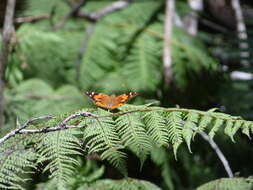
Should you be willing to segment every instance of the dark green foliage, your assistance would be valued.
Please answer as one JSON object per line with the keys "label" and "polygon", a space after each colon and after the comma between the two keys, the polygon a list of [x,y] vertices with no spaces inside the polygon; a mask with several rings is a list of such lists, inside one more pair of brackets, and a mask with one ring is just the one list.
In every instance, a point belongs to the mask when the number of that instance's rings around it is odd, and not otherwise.
{"label": "dark green foliage", "polygon": [[68,112],[76,110],[81,108],[87,105],[87,100],[85,104],[85,98],[83,94],[74,86],[70,85],[65,85],[55,90],[47,83],[40,79],[30,79],[20,84],[13,89],[6,89],[5,94],[8,109],[7,111],[8,121],[11,126],[16,119],[16,115],[20,119],[25,120],[32,117],[38,116],[44,114],[60,114],[64,109],[64,112]]}

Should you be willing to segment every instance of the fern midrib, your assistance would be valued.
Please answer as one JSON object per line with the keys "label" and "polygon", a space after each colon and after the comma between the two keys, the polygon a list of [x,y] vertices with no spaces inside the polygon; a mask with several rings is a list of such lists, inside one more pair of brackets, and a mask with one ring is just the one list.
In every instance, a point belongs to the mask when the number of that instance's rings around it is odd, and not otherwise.
{"label": "fern midrib", "polygon": [[172,117],[171,115],[173,122],[174,126],[172,127],[178,132],[180,133],[173,133],[176,134],[173,138],[173,143],[172,141],[173,144],[178,141],[182,141],[182,133],[178,131],[182,130],[178,127],[180,125],[177,125],[177,121],[176,114],[172,114]]}
{"label": "fern midrib", "polygon": [[100,122],[98,118],[95,118],[97,121],[99,125],[99,126],[103,132],[102,134],[107,143],[105,144],[108,145],[109,145],[110,149],[113,149],[114,148],[112,144],[107,136],[106,134],[105,136],[106,133],[104,129],[104,128]]}
{"label": "fern midrib", "polygon": [[149,107],[151,108],[138,109],[124,112],[112,113],[105,115],[100,115],[99,117],[101,118],[106,117],[110,117],[123,115],[131,113],[142,112],[158,111],[173,112],[189,113],[191,112],[196,113],[202,116],[211,116],[209,117],[214,118],[229,121],[241,121],[246,122],[246,120],[241,119],[237,119],[229,118],[229,119],[225,117],[212,115],[212,113],[216,113],[215,112],[209,113],[208,112],[195,110],[183,108],[171,108],[153,107]]}
{"label": "fern midrib", "polygon": [[129,120],[128,126],[129,125],[131,126],[129,127],[131,130],[131,134],[135,134],[132,136],[134,137],[134,141],[132,142],[137,142],[138,144],[137,146],[139,151],[140,150],[142,149],[139,147],[142,147],[138,140],[138,136],[135,131],[133,126],[132,123],[133,120],[130,119],[133,117],[129,117],[128,113],[127,116]]}

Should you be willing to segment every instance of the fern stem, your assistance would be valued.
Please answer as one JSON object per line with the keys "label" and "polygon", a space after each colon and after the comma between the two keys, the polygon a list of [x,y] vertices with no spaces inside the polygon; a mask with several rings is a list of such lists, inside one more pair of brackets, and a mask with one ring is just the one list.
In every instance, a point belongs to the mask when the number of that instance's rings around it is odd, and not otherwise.
{"label": "fern stem", "polygon": [[207,141],[214,150],[216,153],[218,157],[222,163],[225,169],[228,176],[228,177],[232,178],[233,176],[234,178],[233,173],[228,162],[228,161],[216,143],[205,133],[201,131],[199,132],[198,132],[203,139]]}

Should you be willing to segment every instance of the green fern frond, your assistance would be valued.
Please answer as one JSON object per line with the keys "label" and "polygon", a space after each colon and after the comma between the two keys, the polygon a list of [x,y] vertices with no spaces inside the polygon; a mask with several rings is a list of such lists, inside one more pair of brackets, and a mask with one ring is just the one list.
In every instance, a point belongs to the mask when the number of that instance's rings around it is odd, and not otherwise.
{"label": "green fern frond", "polygon": [[50,171],[50,177],[56,184],[58,189],[64,189],[69,178],[74,174],[75,168],[80,163],[73,157],[81,154],[81,149],[78,138],[73,135],[73,131],[69,130],[59,131],[46,134],[42,136],[41,141],[38,146],[38,153],[42,156],[38,159],[38,163],[42,163],[46,161],[49,162],[45,167],[43,171]]}
{"label": "green fern frond", "polygon": [[151,138],[154,144],[155,144],[159,147],[168,145],[168,133],[167,129],[165,125],[165,121],[160,112],[156,112],[155,111],[151,112],[148,112],[143,115],[145,126],[147,130],[147,133]]}
{"label": "green fern frond", "polygon": [[152,147],[150,143],[150,141],[149,137],[146,133],[143,122],[142,123],[141,115],[138,113],[134,113],[128,115],[128,114],[120,116],[116,119],[116,127],[119,134],[125,146],[129,147],[130,150],[138,156],[141,162],[141,167]]}
{"label": "green fern frond", "polygon": [[252,127],[252,123],[248,121],[249,122],[244,122],[242,129],[242,133],[246,135],[251,139],[250,132],[251,134],[250,127],[251,125]]}
{"label": "green fern frond", "polygon": [[[127,57],[125,61],[126,63],[122,69],[123,74],[128,82],[128,86],[132,89],[136,91],[149,90],[153,91],[157,86],[162,76],[159,73],[161,68],[160,53],[160,44],[156,39],[149,35],[143,34],[138,38],[136,42],[132,48],[130,53]],[[148,83],[145,81],[149,81]]]}
{"label": "green fern frond", "polygon": [[[129,178],[121,180],[100,180],[91,186],[91,188],[95,190],[99,190],[102,188],[106,189],[107,190],[145,190],[162,190],[157,186],[156,185],[144,180],[140,180]],[[79,190],[83,189],[81,188],[77,189]]]}
{"label": "green fern frond", "polygon": [[192,112],[188,113],[186,117],[187,117],[187,118],[184,124],[182,132],[183,137],[187,145],[190,152],[191,152],[190,144],[194,133],[194,129],[195,129],[198,122],[199,116],[197,113],[190,113]]}
{"label": "green fern frond", "polygon": [[[86,120],[88,126],[85,128],[83,137],[84,139],[87,143],[86,145],[88,148],[89,153],[100,153],[101,158],[107,160],[114,166],[119,169],[122,173],[126,175],[126,171],[124,158],[127,156],[123,152],[119,150],[124,148],[119,138],[116,130],[114,121],[109,117],[102,117],[104,118],[88,119]],[[97,113],[98,114],[104,114],[109,113],[99,109]]]}
{"label": "green fern frond", "polygon": [[253,186],[253,179],[251,178],[221,178],[207,183],[197,188],[197,190],[211,190],[215,189],[220,190],[252,190]]}
{"label": "green fern frond", "polygon": [[27,180],[20,176],[25,173],[26,173],[26,169],[29,168],[35,168],[35,160],[36,160],[38,156],[34,151],[33,149],[21,150],[12,150],[12,149],[5,151],[1,151],[0,156],[0,189],[19,189],[26,190],[20,185]]}
{"label": "green fern frond", "polygon": [[176,157],[177,150],[183,141],[182,134],[183,125],[182,114],[181,112],[169,112],[171,113],[166,113],[166,117],[165,118],[167,126],[166,126],[168,130],[168,137],[170,142],[172,143],[173,147],[174,154]]}
{"label": "green fern frond", "polygon": [[217,118],[214,122],[214,124],[212,128],[208,134],[211,139],[212,139],[218,130],[220,129],[224,122],[224,120],[218,119]]}
{"label": "green fern frond", "polygon": [[197,127],[196,133],[200,131],[204,131],[208,126],[211,122],[213,118],[207,115],[206,115],[202,117],[201,117],[198,128]]}

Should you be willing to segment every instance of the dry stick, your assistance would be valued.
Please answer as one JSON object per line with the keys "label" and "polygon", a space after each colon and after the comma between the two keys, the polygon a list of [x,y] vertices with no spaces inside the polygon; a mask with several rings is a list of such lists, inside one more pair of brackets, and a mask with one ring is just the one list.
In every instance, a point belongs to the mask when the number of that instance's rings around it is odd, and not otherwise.
{"label": "dry stick", "polygon": [[49,14],[45,14],[43,15],[33,16],[23,17],[15,18],[14,22],[19,24],[21,23],[34,22],[39,21],[44,19],[48,19],[50,16]]}
{"label": "dry stick", "polygon": [[0,54],[0,129],[3,127],[4,123],[4,95],[3,95],[5,83],[4,85],[4,75],[6,66],[8,62],[9,49],[10,49],[9,45],[13,34],[14,33],[14,29],[13,20],[15,8],[16,0],[8,0],[6,9],[5,13],[5,17],[4,21],[2,39],[2,46]]}
{"label": "dry stick", "polygon": [[67,124],[67,122],[71,120],[81,116],[86,117],[98,118],[98,116],[89,112],[78,112],[80,113],[76,113],[72,115],[71,115],[61,122],[60,125],[63,126]]}
{"label": "dry stick", "polygon": [[39,129],[24,129],[26,128],[31,124],[36,121],[41,120],[47,119],[51,119],[54,117],[50,115],[38,117],[27,121],[25,124],[12,131],[4,136],[5,137],[0,138],[0,145],[10,138],[18,134],[27,134],[40,133],[44,133],[62,130],[69,129],[86,127],[84,126],[77,126],[67,125],[67,122],[78,117],[86,117],[97,118],[98,116],[89,112],[80,112],[71,115],[64,119],[64,120],[54,127],[51,127]]}
{"label": "dry stick", "polygon": [[7,134],[3,137],[0,140],[0,145],[5,141],[9,139],[10,137],[15,136],[15,135],[20,133],[20,131],[24,129],[30,125],[31,124],[35,122],[35,121],[49,119],[54,117],[50,115],[46,115],[48,116],[43,116],[35,118],[32,119],[27,121],[24,125],[22,125],[16,129]]}
{"label": "dry stick", "polygon": [[172,52],[171,54],[172,46],[172,37],[173,23],[174,5],[175,4],[174,0],[166,0],[166,10],[165,14],[164,33],[164,44],[163,59],[164,79],[166,84],[168,84],[171,82],[172,78]]}
{"label": "dry stick", "polygon": [[120,0],[118,1],[113,3],[95,12],[91,13],[81,12],[79,11],[77,14],[78,17],[87,19],[88,20],[92,22],[96,22],[97,21],[108,14],[112,13],[112,12],[120,10],[128,6],[133,0]]}
{"label": "dry stick", "polygon": [[202,132],[198,132],[203,139],[207,141],[214,150],[216,153],[218,157],[222,163],[225,169],[227,174],[230,178],[234,177],[233,173],[229,165],[228,161],[216,143],[210,138],[209,137],[206,133],[201,131]]}

